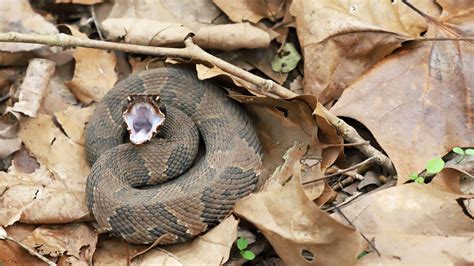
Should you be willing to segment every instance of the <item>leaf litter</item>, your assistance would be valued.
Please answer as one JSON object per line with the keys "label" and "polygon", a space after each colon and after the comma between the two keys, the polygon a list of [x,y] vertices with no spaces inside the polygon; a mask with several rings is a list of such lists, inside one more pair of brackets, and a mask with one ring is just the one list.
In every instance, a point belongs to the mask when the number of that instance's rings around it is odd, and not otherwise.
{"label": "leaf litter", "polygon": [[[77,13],[67,13],[60,2],[47,6],[35,4],[33,9],[27,1],[0,2],[1,32],[12,31],[53,34],[58,32],[53,25],[67,22],[60,30],[85,38],[98,39],[103,34],[107,39],[145,45],[180,47],[184,38],[192,32],[194,42],[226,61],[304,94],[287,99],[266,96],[255,85],[203,62],[195,62],[199,79],[213,79],[229,91],[229,95],[244,106],[252,118],[262,143],[264,158],[258,190],[237,203],[233,214],[207,233],[185,244],[148,248],[142,245],[132,245],[94,230],[94,223],[85,203],[85,182],[90,169],[84,154],[84,127],[97,102],[116,82],[129,74],[157,65],[147,58],[86,48],[60,49],[35,44],[1,43],[0,78],[0,222],[7,236],[22,244],[0,239],[0,260],[4,265],[40,263],[39,255],[57,264],[190,265],[239,265],[245,263],[235,242],[242,235],[251,240],[246,248],[256,254],[255,263],[299,265],[435,264],[459,265],[474,262],[472,243],[474,228],[472,155],[461,159],[451,151],[454,147],[474,148],[473,38],[474,4],[466,0],[408,1],[415,9],[400,1],[234,1],[162,1],[146,6],[142,2],[116,1],[79,1],[89,6],[88,12],[72,4]],[[351,124],[368,142],[343,143],[344,132],[338,132],[324,111],[325,107]],[[357,147],[368,143],[385,152],[395,166],[398,175],[393,176],[358,151]],[[426,171],[426,163],[434,158],[442,158],[447,164],[438,174]],[[409,181],[410,174],[423,175],[426,185]],[[34,68],[37,63],[46,63],[46,68]],[[14,18],[8,13],[16,12],[20,15]],[[183,64],[174,58],[172,63]]]}

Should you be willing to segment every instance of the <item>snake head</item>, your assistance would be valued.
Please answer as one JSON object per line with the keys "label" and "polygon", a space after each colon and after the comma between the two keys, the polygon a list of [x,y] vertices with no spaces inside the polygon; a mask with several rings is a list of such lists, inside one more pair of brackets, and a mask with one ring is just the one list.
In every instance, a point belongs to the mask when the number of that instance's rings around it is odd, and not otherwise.
{"label": "snake head", "polygon": [[162,127],[166,117],[162,110],[162,106],[159,95],[141,94],[136,94],[128,96],[128,105],[123,115],[130,137],[131,144],[139,145],[144,144],[157,134],[158,130]]}

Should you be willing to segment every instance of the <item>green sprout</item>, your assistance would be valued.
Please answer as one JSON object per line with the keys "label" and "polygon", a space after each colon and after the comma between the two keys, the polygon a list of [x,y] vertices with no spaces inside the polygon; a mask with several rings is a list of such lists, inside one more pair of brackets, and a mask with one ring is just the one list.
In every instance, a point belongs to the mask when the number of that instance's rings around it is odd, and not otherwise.
{"label": "green sprout", "polygon": [[451,150],[455,153],[459,155],[460,155],[460,157],[457,161],[457,163],[459,163],[464,160],[464,159],[466,155],[470,156],[474,155],[474,149],[470,148],[466,149],[465,150],[459,147],[455,147]]}
{"label": "green sprout", "polygon": [[244,237],[239,237],[236,242],[238,248],[242,257],[245,259],[250,261],[251,260],[255,259],[256,255],[252,252],[253,251],[247,250],[248,244],[248,240]]}
{"label": "green sprout", "polygon": [[429,160],[426,167],[427,172],[432,174],[436,174],[440,172],[444,168],[445,162],[440,158],[434,158],[430,160]]}

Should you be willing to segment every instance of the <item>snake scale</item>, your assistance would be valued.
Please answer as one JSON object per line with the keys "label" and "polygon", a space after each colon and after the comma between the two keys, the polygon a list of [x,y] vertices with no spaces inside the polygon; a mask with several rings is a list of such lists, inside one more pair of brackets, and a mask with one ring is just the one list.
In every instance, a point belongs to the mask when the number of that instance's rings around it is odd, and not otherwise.
{"label": "snake scale", "polygon": [[[261,165],[261,146],[251,121],[241,106],[232,100],[218,87],[210,81],[199,81],[191,70],[176,68],[159,68],[132,75],[118,83],[106,94],[98,105],[86,127],[86,153],[92,168],[86,184],[87,203],[101,229],[107,231],[132,243],[154,243],[159,237],[161,244],[184,242],[208,230],[228,215],[236,201],[252,192],[256,185]],[[126,107],[128,95],[138,93],[159,94],[168,112],[164,125],[157,138],[143,145],[137,146],[123,142],[127,134],[126,128],[122,118],[122,113]],[[204,142],[204,152],[195,159],[199,138]]]}

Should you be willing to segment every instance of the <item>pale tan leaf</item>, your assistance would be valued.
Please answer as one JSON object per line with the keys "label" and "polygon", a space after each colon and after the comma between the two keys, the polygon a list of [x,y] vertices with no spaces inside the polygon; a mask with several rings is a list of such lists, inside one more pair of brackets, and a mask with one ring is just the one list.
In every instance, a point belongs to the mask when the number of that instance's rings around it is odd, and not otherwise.
{"label": "pale tan leaf", "polygon": [[84,136],[85,125],[95,108],[95,105],[91,105],[85,108],[80,108],[71,106],[67,109],[63,111],[55,113],[55,116],[69,138],[78,144],[83,145],[85,144],[85,134]]}
{"label": "pale tan leaf", "polygon": [[19,89],[19,101],[15,103],[11,109],[6,109],[15,112],[19,112],[31,117],[35,117],[39,109],[45,92],[48,86],[55,69],[55,63],[45,59],[31,59],[26,72],[26,75]]}
{"label": "pale tan leaf", "polygon": [[197,45],[211,49],[227,50],[246,49],[265,48],[269,46],[271,39],[269,34],[265,31],[253,26],[249,23],[235,23],[237,24],[215,25],[217,26],[204,27],[199,29],[193,39]]}
{"label": "pale tan leaf", "polygon": [[122,40],[127,43],[155,46],[183,46],[183,42],[186,36],[192,32],[191,30],[178,23],[162,22],[156,20],[133,18],[110,18],[102,21],[102,26],[107,35],[107,39],[118,40]]}
{"label": "pale tan leaf", "polygon": [[22,142],[20,138],[5,139],[1,138],[0,139],[0,159],[5,158],[14,152],[20,149],[21,145]]}

